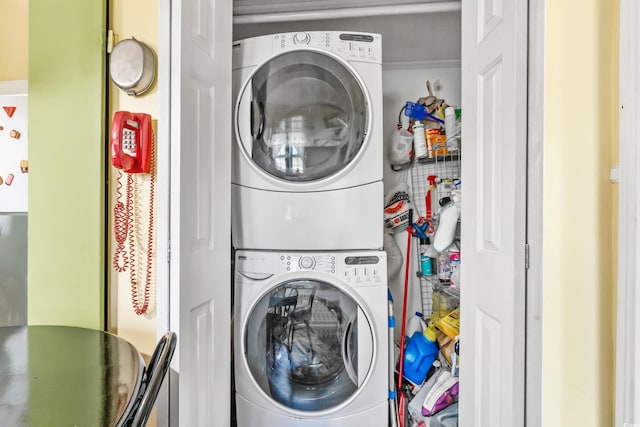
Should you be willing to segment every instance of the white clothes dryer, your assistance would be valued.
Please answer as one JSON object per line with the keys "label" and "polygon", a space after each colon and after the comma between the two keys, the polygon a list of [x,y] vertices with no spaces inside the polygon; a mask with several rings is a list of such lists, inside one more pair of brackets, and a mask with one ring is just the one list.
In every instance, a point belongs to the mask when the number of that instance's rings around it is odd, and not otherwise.
{"label": "white clothes dryer", "polygon": [[380,34],[327,31],[314,31],[261,36],[235,42],[233,47],[234,135],[235,143],[232,156],[232,236],[234,248],[278,250],[307,250],[382,249],[383,217],[383,160],[381,40]]}
{"label": "white clothes dryer", "polygon": [[237,251],[235,255],[234,354],[236,410],[237,426],[302,427],[372,426],[386,424],[388,417],[388,374],[386,253],[378,251],[346,252],[293,252]]}

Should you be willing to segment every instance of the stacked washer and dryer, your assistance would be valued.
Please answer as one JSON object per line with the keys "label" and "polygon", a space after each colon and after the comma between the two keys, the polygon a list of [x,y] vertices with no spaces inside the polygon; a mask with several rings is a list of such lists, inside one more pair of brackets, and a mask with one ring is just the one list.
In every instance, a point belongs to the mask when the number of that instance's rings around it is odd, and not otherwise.
{"label": "stacked washer and dryer", "polygon": [[233,43],[233,75],[235,138],[232,171],[232,240],[234,248],[234,358],[236,405],[237,427],[270,426],[310,426],[379,425],[387,419],[388,376],[386,255],[383,250],[382,112],[381,40],[379,34],[327,31],[313,31],[260,36]]}

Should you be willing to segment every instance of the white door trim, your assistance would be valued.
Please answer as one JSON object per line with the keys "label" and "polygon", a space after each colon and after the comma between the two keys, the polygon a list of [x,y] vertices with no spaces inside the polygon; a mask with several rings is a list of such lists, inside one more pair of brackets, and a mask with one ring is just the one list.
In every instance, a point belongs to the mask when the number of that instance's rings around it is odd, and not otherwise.
{"label": "white door trim", "polygon": [[529,427],[542,426],[543,412],[542,402],[543,378],[541,374],[543,370],[543,243],[542,237],[543,233],[542,215],[543,207],[543,176],[544,96],[544,62],[545,0],[529,0],[528,31],[528,81],[527,168],[528,172],[527,183],[527,243],[529,248],[526,293],[526,360],[525,383],[525,425]]}
{"label": "white door trim", "polygon": [[619,88],[620,92],[619,157],[619,229],[625,232],[619,232],[618,255],[617,329],[616,362],[615,427],[640,426],[640,342],[637,337],[640,332],[640,313],[639,309],[640,287],[638,281],[637,267],[639,263],[640,229],[637,225],[640,200],[637,189],[640,184],[640,151],[636,148],[640,140],[640,110],[638,101],[640,93],[640,31],[638,25],[640,21],[640,5],[634,0],[620,0],[620,77]]}

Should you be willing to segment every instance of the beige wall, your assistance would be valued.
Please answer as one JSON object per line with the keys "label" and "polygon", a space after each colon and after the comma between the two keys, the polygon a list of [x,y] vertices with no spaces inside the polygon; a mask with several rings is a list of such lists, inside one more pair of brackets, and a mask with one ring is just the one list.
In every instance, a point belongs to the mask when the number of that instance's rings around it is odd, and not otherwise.
{"label": "beige wall", "polygon": [[0,81],[9,80],[28,80],[28,8],[29,0],[0,0]]}
{"label": "beige wall", "polygon": [[[150,355],[157,341],[156,334],[156,317],[155,312],[141,316],[135,314],[131,300],[131,286],[128,272],[122,273],[117,273],[110,269],[110,283],[109,294],[111,303],[109,321],[109,329],[133,343],[146,355]],[[126,0],[110,0],[110,15],[111,28],[115,33],[117,41],[133,37],[151,47],[157,55],[158,45],[158,29],[157,0],[138,0],[134,2]],[[118,110],[151,114],[153,121],[157,119],[158,104],[157,83],[154,83],[150,90],[139,96],[130,96],[119,90],[113,82],[109,81],[110,111],[110,118]],[[148,177],[139,176],[144,190],[143,197],[148,203]],[[109,213],[113,212],[113,206],[116,200],[115,185],[111,185]],[[109,235],[110,249],[110,257],[113,253],[114,239],[111,231]],[[110,168],[111,182],[115,184],[116,172],[114,168]],[[109,231],[113,230],[111,213],[109,217],[110,224]],[[155,290],[155,274],[152,283]]]}
{"label": "beige wall", "polygon": [[618,0],[566,0],[546,2],[544,177],[543,239],[544,243],[544,344],[543,398],[545,426],[613,426],[614,372],[615,243],[615,197],[617,186],[609,182],[609,168],[617,163],[618,46]]}

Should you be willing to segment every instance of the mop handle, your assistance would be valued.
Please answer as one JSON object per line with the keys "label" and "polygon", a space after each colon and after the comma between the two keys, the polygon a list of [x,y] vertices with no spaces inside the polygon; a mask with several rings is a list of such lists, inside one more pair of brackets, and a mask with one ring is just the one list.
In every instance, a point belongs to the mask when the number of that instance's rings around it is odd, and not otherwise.
{"label": "mop handle", "polygon": [[404,347],[405,341],[407,308],[408,288],[409,277],[410,257],[410,251],[412,235],[412,211],[409,209],[409,225],[407,229],[408,235],[407,246],[405,275],[404,288],[401,333],[400,351],[398,377],[398,386],[399,394],[401,391],[403,368]]}

